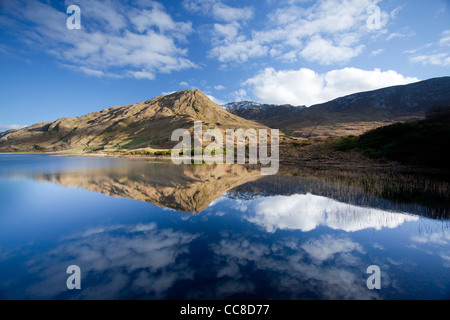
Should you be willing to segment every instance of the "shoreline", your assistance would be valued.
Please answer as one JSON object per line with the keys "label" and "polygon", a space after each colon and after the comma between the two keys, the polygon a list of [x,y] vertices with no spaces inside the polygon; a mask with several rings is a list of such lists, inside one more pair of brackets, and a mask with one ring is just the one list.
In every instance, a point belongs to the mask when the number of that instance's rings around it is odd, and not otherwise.
{"label": "shoreline", "polygon": [[[304,173],[334,171],[353,171],[363,173],[366,171],[377,172],[391,172],[393,171],[401,173],[416,174],[446,175],[450,176],[450,170],[443,168],[425,167],[421,167],[408,164],[403,164],[392,161],[386,161],[362,157],[358,154],[344,153],[345,157],[326,157],[311,159],[306,159],[301,157],[287,156],[280,156],[278,175],[298,175]],[[34,155],[43,156],[66,157],[106,158],[138,160],[149,160],[170,161],[172,156],[164,155],[158,155],[160,156],[141,154],[130,155],[124,154],[90,153],[64,153],[50,152],[46,153],[20,152],[1,152],[0,155]],[[247,163],[244,165],[256,166]]]}
{"label": "shoreline", "polygon": [[1,152],[0,155],[34,155],[45,156],[78,157],[83,157],[106,158],[125,158],[154,159],[170,159],[170,156],[162,156],[140,155],[128,155],[100,153],[50,153],[18,152]]}

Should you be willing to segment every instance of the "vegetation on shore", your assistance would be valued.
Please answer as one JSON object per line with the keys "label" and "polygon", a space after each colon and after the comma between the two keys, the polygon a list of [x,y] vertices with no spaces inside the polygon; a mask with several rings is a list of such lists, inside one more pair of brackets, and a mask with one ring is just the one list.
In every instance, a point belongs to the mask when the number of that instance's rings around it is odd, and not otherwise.
{"label": "vegetation on shore", "polygon": [[429,111],[425,120],[409,123],[398,123],[378,128],[367,132],[357,137],[351,136],[338,139],[335,144],[336,150],[343,151],[356,150],[369,157],[374,159],[389,160],[393,160],[403,164],[415,165],[440,168],[449,168],[450,163],[444,154],[446,147],[450,145],[450,107],[443,108],[434,108]]}
{"label": "vegetation on shore", "polygon": [[450,145],[450,107],[429,109],[425,120],[408,123],[397,123],[369,131],[359,136],[352,136],[337,138],[284,141],[280,148],[281,162],[280,173],[286,175],[316,178],[342,186],[343,194],[349,196],[349,188],[356,188],[355,197],[359,199],[360,191],[382,199],[388,199],[397,203],[407,203],[426,207],[425,215],[435,218],[448,218],[449,214],[450,192],[450,163],[446,157],[446,146]]}

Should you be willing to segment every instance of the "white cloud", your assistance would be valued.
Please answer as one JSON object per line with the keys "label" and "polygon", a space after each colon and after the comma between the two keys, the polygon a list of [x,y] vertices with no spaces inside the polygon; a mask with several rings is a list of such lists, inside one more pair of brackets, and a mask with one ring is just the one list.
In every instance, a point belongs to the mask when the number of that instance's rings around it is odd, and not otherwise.
{"label": "white cloud", "polygon": [[226,102],[215,97],[211,95],[206,95],[210,100],[219,105],[224,105]]}
{"label": "white cloud", "polygon": [[219,2],[219,3],[214,4],[213,9],[213,14],[215,17],[224,21],[248,20],[252,18],[253,16],[253,9],[250,7],[239,8],[235,8],[231,7]]}
{"label": "white cloud", "polygon": [[415,54],[420,51],[422,51],[429,48],[433,46],[433,43],[428,43],[426,44],[421,46],[417,48],[409,49],[404,51],[404,53],[409,54]]}
{"label": "white cloud", "polygon": [[249,100],[249,98],[245,89],[241,89],[234,91],[231,95],[234,101],[238,102],[242,101]]}
{"label": "white cloud", "polygon": [[178,45],[186,41],[186,36],[193,32],[190,22],[177,22],[167,13],[162,5],[153,1],[135,3],[133,7],[126,7],[123,3],[104,0],[97,0],[93,1],[81,0],[75,1],[82,11],[81,30],[68,30],[66,26],[66,20],[68,16],[64,11],[59,11],[49,5],[34,0],[26,1],[9,2],[5,4],[2,10],[24,30],[18,35],[21,39],[34,47],[47,52],[57,57],[63,65],[68,66],[92,76],[103,77],[134,77],[138,79],[154,79],[157,73],[169,73],[184,69],[195,68],[196,64],[186,58],[188,50]]}
{"label": "white cloud", "polygon": [[222,85],[217,85],[213,87],[215,88],[214,89],[218,91],[223,90],[226,88]]}
{"label": "white cloud", "polygon": [[254,58],[266,56],[269,49],[267,46],[264,46],[255,41],[251,40],[247,40],[244,36],[239,36],[232,42],[221,45],[216,46],[210,51],[209,56],[217,59],[221,62],[236,61],[246,62],[250,58]]}
{"label": "white cloud", "polygon": [[446,30],[442,32],[442,36],[439,42],[439,45],[442,46],[450,46],[450,30]]}
{"label": "white cloud", "polygon": [[410,58],[410,61],[414,63],[421,63],[424,65],[450,66],[450,56],[446,53],[438,53],[440,54],[423,55],[417,56]]}
{"label": "white cloud", "polygon": [[214,28],[215,34],[217,37],[226,39],[227,40],[231,41],[236,38],[236,37],[241,26],[239,23],[235,22],[227,24],[217,24],[219,23],[214,24]]}
{"label": "white cloud", "polygon": [[403,34],[399,33],[392,33],[385,39],[389,41],[396,38],[403,37]]}
{"label": "white cloud", "polygon": [[273,68],[266,68],[251,78],[245,81],[244,85],[248,87],[253,96],[263,103],[305,105],[310,106],[314,104],[326,102],[330,100],[357,92],[373,90],[389,86],[406,84],[419,81],[419,79],[412,77],[406,77],[392,70],[386,71],[382,71],[379,69],[369,70],[365,70],[354,68],[347,68],[330,71],[324,74],[320,74],[310,69],[304,68],[297,70],[283,70],[277,71]]}
{"label": "white cloud", "polygon": [[10,130],[20,129],[26,127],[25,125],[11,124],[9,125],[0,125],[0,132],[2,132]]}
{"label": "white cloud", "polygon": [[323,39],[319,36],[314,36],[311,40],[306,46],[300,53],[302,57],[309,61],[317,62],[323,65],[329,65],[334,63],[347,62],[352,58],[359,55],[362,51],[365,45],[360,45],[354,48],[346,46],[335,46],[332,41]]}
{"label": "white cloud", "polygon": [[243,21],[251,19],[254,15],[254,11],[252,7],[246,7],[238,8],[229,6],[225,4],[219,0],[183,0],[183,7],[192,12],[201,13],[207,15],[211,15],[215,18],[222,21],[226,22],[237,21]]}
{"label": "white cloud", "polygon": [[[123,75],[117,74],[94,69],[83,66],[78,66],[66,64],[61,63],[60,66],[74,71],[81,72],[89,76],[96,77],[101,77],[118,78],[122,78],[125,76]],[[143,77],[142,76],[140,77],[140,74],[144,75],[146,73],[140,72],[128,72],[131,73],[136,73],[135,77],[139,79]],[[152,73],[152,78],[153,80],[154,76]],[[150,77],[150,74],[146,76]]]}
{"label": "white cloud", "polygon": [[134,78],[139,79],[144,79],[153,80],[155,77],[154,73],[145,71],[131,71],[128,73],[134,77]]}
{"label": "white cloud", "polygon": [[[405,53],[415,55],[409,57],[409,61],[413,63],[420,63],[425,66],[427,65],[444,66],[450,66],[450,55],[448,51],[448,47],[450,46],[450,30],[445,30],[441,32],[441,37],[438,42],[426,44],[426,45],[416,49],[405,51]],[[417,55],[418,51],[424,52],[423,54]],[[426,53],[424,49],[429,49]]]}
{"label": "white cloud", "polygon": [[395,9],[391,11],[390,16],[393,19],[395,19],[399,13],[404,7],[406,5],[402,5],[395,8]]}
{"label": "white cloud", "polygon": [[386,40],[389,41],[396,38],[408,38],[414,36],[415,34],[414,32],[404,33],[397,32],[393,32],[387,36]]}
{"label": "white cloud", "polygon": [[386,50],[384,49],[380,48],[382,49],[373,50],[370,55],[372,57],[376,56],[380,54]]}
{"label": "white cloud", "polygon": [[[368,18],[367,7],[379,1],[365,0],[323,0],[313,3],[306,8],[304,3],[298,6],[295,2],[288,2],[288,6],[282,6],[270,13],[267,18],[267,22],[259,30],[243,28],[241,24],[234,20],[233,24],[214,24],[212,47],[208,55],[222,62],[246,62],[250,59],[260,58],[269,55],[274,58],[284,61],[293,62],[301,58],[311,62],[317,62],[324,65],[339,64],[347,61],[361,54],[364,46],[361,42],[364,36],[370,36],[372,31],[367,28],[366,22]],[[385,32],[384,28],[390,18],[388,13],[381,11],[382,16],[380,33]],[[198,0],[193,2],[210,3],[215,1]],[[205,10],[195,9],[194,11],[205,14]]]}

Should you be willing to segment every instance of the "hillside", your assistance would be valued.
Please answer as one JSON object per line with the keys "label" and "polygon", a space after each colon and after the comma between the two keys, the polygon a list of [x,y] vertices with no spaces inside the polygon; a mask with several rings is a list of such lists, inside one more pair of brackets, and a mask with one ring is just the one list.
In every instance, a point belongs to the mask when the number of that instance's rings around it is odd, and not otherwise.
{"label": "hillside", "polygon": [[52,122],[40,123],[22,129],[8,131],[0,134],[0,152],[43,151],[59,151],[70,150],[78,152],[85,152],[102,150],[111,151],[122,149],[153,148],[171,148],[178,142],[172,142],[170,138],[172,133],[176,129],[183,128],[192,130],[194,121],[199,120],[203,121],[203,129],[216,128],[223,132],[227,129],[242,128],[261,128],[265,126],[252,121],[246,120],[228,112],[213,102],[198,90],[185,90],[138,103],[120,107],[114,107],[75,118],[63,118]]}
{"label": "hillside", "polygon": [[404,164],[418,165],[418,166],[442,168],[449,168],[450,163],[444,153],[443,146],[450,145],[450,122],[435,122],[427,120],[410,123],[398,123],[378,128],[365,133],[357,137],[347,137],[340,140],[337,145],[337,150],[346,151],[355,149],[372,158],[387,160],[394,160]]}
{"label": "hillside", "polygon": [[226,104],[225,107],[232,113],[244,118],[257,121],[272,128],[278,128],[289,135],[305,138],[318,137],[336,137],[350,135],[358,135],[375,128],[401,121],[413,121],[423,119],[425,115],[426,110],[432,107],[443,105],[450,105],[450,77],[441,77],[427,80],[407,85],[389,87],[372,91],[358,93],[339,98],[322,104],[318,104],[307,108],[303,106],[297,107],[292,106],[264,105],[248,102]]}
{"label": "hillside", "polygon": [[250,101],[243,101],[241,102],[237,102],[229,103],[223,106],[229,112],[245,119],[249,119],[263,123],[270,123],[275,128],[286,121],[288,119],[294,117],[300,117],[307,107],[301,106],[298,107],[290,105],[284,105],[262,104]]}

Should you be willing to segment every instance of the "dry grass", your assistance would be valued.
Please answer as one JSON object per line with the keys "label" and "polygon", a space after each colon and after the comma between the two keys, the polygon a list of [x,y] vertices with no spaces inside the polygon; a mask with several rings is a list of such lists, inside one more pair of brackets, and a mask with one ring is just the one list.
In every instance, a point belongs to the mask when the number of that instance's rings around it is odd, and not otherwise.
{"label": "dry grass", "polygon": [[336,139],[323,139],[315,140],[311,145],[300,145],[295,147],[286,139],[280,148],[280,173],[285,175],[307,177],[320,180],[340,186],[333,192],[343,198],[350,200],[354,197],[360,199],[361,192],[376,197],[393,201],[400,204],[413,204],[425,207],[425,215],[435,218],[450,218],[450,174],[447,170],[403,165],[393,161],[375,160],[364,156],[355,150],[343,152],[335,150]]}

